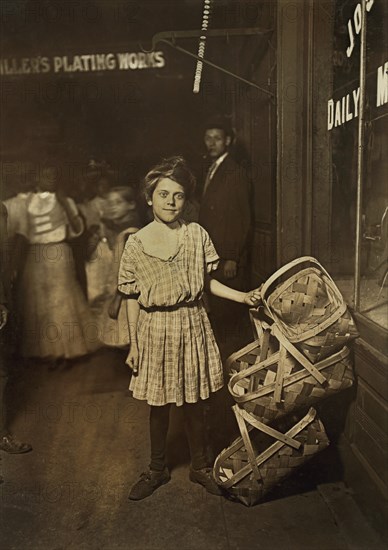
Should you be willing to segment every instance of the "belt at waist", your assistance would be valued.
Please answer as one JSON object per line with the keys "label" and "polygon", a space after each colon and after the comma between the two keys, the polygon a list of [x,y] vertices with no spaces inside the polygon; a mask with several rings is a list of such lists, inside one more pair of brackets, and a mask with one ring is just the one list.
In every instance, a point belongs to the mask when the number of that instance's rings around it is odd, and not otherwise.
{"label": "belt at waist", "polygon": [[154,306],[146,307],[140,304],[140,309],[148,313],[155,312],[172,311],[176,311],[183,308],[193,308],[197,307],[202,304],[202,299],[198,300],[187,302],[182,302],[169,306]]}

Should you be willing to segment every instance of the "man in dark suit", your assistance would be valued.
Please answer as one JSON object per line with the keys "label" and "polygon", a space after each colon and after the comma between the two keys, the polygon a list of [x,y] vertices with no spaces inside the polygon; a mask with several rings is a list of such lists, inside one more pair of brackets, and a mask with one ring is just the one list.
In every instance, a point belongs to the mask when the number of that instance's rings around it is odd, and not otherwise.
{"label": "man in dark suit", "polygon": [[29,445],[18,441],[8,432],[6,420],[6,410],[4,397],[7,378],[7,337],[5,333],[7,328],[9,312],[9,307],[10,289],[7,256],[7,209],[1,201],[0,204],[0,300],[0,449],[6,452],[15,454],[28,452],[33,448]]}
{"label": "man in dark suit", "polygon": [[[220,282],[239,290],[246,290],[247,280],[247,266],[248,242],[251,224],[251,211],[250,184],[245,171],[232,157],[230,149],[233,139],[233,131],[225,119],[220,118],[209,121],[205,128],[204,140],[207,151],[207,156],[211,163],[208,169],[203,187],[199,216],[199,222],[208,232],[221,259],[219,267],[214,275]],[[216,335],[223,356],[234,351],[241,334],[244,309],[237,304],[232,304],[222,299],[210,296],[210,315]]]}

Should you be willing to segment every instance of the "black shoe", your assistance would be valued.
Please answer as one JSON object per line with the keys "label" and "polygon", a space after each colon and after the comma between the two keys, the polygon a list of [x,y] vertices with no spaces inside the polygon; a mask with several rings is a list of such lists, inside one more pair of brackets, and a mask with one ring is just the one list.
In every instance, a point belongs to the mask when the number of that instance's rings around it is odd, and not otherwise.
{"label": "black shoe", "polygon": [[11,454],[19,454],[26,453],[32,450],[32,446],[26,443],[23,443],[14,438],[10,433],[0,438],[0,450],[4,451]]}
{"label": "black shoe", "polygon": [[132,500],[141,500],[153,494],[153,492],[161,486],[169,482],[171,478],[169,472],[167,468],[162,471],[149,470],[146,472],[141,474],[140,478],[133,486],[130,491],[128,499]]}
{"label": "black shoe", "polygon": [[213,477],[212,472],[212,468],[204,468],[197,470],[190,468],[190,472],[189,477],[191,481],[197,483],[201,485],[210,493],[214,495],[221,496],[223,495],[223,491],[216,483]]}

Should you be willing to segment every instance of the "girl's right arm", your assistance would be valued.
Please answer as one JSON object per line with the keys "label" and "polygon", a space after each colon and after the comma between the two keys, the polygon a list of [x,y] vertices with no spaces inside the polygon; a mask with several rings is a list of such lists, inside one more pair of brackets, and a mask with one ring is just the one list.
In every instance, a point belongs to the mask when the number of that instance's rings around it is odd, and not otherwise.
{"label": "girl's right arm", "polygon": [[130,343],[130,347],[128,355],[126,360],[126,364],[132,369],[134,375],[137,376],[138,372],[138,367],[139,357],[137,337],[137,330],[138,320],[140,308],[139,304],[136,298],[130,297],[126,301],[127,316],[128,320],[128,324]]}
{"label": "girl's right arm", "polygon": [[210,291],[210,293],[218,297],[247,305],[251,307],[255,307],[260,303],[261,299],[260,288],[255,289],[249,292],[242,292],[229,287],[208,275],[207,273],[205,281],[205,285],[206,289]]}

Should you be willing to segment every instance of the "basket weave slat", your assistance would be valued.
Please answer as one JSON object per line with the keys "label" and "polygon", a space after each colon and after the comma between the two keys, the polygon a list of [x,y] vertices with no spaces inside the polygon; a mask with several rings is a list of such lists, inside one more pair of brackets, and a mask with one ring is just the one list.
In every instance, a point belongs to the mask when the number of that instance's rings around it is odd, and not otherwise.
{"label": "basket weave slat", "polygon": [[[314,363],[333,353],[358,335],[352,318],[347,310],[346,305],[337,287],[323,267],[314,258],[305,257],[288,264],[276,272],[263,286],[262,292],[267,314],[272,317],[278,327],[291,343],[298,343],[297,347],[303,353]],[[310,266],[293,274],[284,280],[285,276],[293,271],[297,266],[306,264]],[[273,284],[277,284],[276,288],[272,289]]]}
{"label": "basket weave slat", "polygon": [[315,378],[319,383],[324,384],[325,382],[324,376],[320,373],[316,367],[294,346],[288,340],[278,328],[275,324],[272,329],[273,334],[279,341],[281,345],[281,350],[284,346],[288,352]]}
{"label": "basket weave slat", "polygon": [[282,392],[284,380],[285,372],[285,364],[287,353],[287,351],[282,347],[279,354],[279,361],[275,379],[274,400],[277,404],[281,402]]}
{"label": "basket weave slat", "polygon": [[[251,448],[257,451],[253,463],[245,448],[244,439],[240,437],[234,441],[232,445],[220,453],[215,462],[213,473],[216,482],[228,492],[231,498],[238,500],[249,506],[261,501],[269,490],[306,462],[312,456],[326,447],[329,443],[323,425],[317,417],[315,409],[310,409],[307,415],[303,418],[285,434],[300,444],[299,450],[293,448],[278,440],[267,448],[262,448],[259,429],[249,430],[250,444]],[[237,418],[246,425],[258,426],[257,422],[245,412],[234,405],[233,409]],[[239,458],[235,460],[237,453]],[[241,455],[245,457],[241,460]]]}
{"label": "basket weave slat", "polygon": [[[229,382],[229,390],[235,401],[258,419],[267,424],[271,424],[277,419],[301,409],[306,408],[331,395],[350,387],[353,383],[353,376],[352,365],[349,359],[350,350],[346,347],[335,354],[315,364],[314,368],[322,376],[325,383],[321,384],[292,355],[287,354],[286,370],[282,379],[282,384],[279,401],[279,388],[276,377],[282,351],[274,353],[261,362],[255,363],[247,368],[242,368],[238,353],[233,354],[234,360],[229,365],[235,372]],[[287,342],[287,343],[295,353],[295,346]],[[278,386],[278,397],[274,396]],[[303,356],[304,363],[308,360]],[[282,346],[280,350],[286,350]],[[267,350],[272,349],[270,345]]]}
{"label": "basket weave slat", "polygon": [[[289,340],[293,342],[300,342],[312,337],[326,329],[339,319],[346,311],[346,305],[339,290],[327,272],[315,258],[305,257],[294,261],[284,266],[269,278],[263,286],[262,291],[262,297],[266,310]],[[304,265],[308,265],[304,269],[300,269],[297,273],[292,273],[295,268]],[[283,280],[287,274],[288,278]],[[273,289],[274,284],[278,285]]]}
{"label": "basket weave slat", "polygon": [[[265,360],[269,353],[269,343],[270,335],[268,330],[263,331],[260,339],[260,343],[258,359],[255,363],[261,362]],[[250,386],[249,388],[251,392],[259,382],[261,378],[262,374],[254,374],[250,380]],[[268,370],[266,377],[270,373]],[[264,384],[267,382],[264,380]]]}
{"label": "basket weave slat", "polygon": [[[328,445],[328,440],[321,422],[315,418],[315,409],[310,409],[309,413],[286,433],[279,432],[275,427],[290,421],[290,414],[303,410],[332,394],[350,387],[353,383],[353,374],[347,344],[358,335],[353,320],[338,289],[328,273],[315,258],[304,257],[287,264],[270,277],[262,287],[261,292],[263,305],[251,311],[251,321],[257,339],[232,355],[226,364],[232,374],[229,384],[229,391],[239,405],[233,406],[241,436],[219,455],[215,463],[213,472],[216,480],[232,497],[250,505],[261,500],[268,490],[291,473],[314,454]],[[268,446],[268,438],[274,438],[276,442]]]}
{"label": "basket weave slat", "polygon": [[[247,426],[241,414],[235,414],[236,418],[241,435],[243,442],[245,450],[252,468],[252,474],[256,480],[260,480],[261,476],[256,461],[256,457],[248,431]],[[236,466],[241,471],[242,464],[240,460],[238,465],[237,463]]]}

